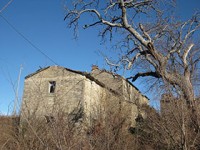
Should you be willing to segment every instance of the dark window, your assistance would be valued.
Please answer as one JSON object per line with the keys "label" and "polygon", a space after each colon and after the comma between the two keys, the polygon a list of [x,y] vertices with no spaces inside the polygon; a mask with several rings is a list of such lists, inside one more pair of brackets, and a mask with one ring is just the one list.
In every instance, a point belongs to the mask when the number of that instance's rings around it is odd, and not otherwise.
{"label": "dark window", "polygon": [[55,122],[55,118],[52,116],[46,116],[45,114],[45,118],[47,122],[47,123],[51,123]]}
{"label": "dark window", "polygon": [[55,81],[50,81],[49,84],[49,93],[55,93],[56,83]]}

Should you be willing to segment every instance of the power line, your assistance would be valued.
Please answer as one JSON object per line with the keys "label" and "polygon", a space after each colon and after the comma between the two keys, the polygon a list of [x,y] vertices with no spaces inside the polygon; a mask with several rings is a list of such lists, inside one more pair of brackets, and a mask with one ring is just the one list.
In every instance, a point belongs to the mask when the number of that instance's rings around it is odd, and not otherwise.
{"label": "power line", "polygon": [[17,86],[15,90],[15,98],[14,102],[13,115],[16,116],[17,112],[17,106],[19,106],[19,99],[18,101],[19,97],[18,99],[19,95],[19,89],[20,81],[22,70],[23,68],[21,64],[20,68],[17,82]]}
{"label": "power line", "polygon": [[1,14],[13,1],[14,0],[11,0],[5,5],[4,6],[0,11]]}
{"label": "power line", "polygon": [[18,34],[26,41],[37,51],[48,59],[53,63],[56,65],[58,65],[55,61],[46,54],[39,48],[34,44],[26,37],[13,25],[1,14],[0,15],[5,22]]}

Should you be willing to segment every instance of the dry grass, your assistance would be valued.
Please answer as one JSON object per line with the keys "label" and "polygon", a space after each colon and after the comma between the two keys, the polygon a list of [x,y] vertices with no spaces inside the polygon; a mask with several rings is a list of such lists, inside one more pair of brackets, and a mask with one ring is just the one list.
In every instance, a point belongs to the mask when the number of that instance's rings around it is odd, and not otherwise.
{"label": "dry grass", "polygon": [[16,119],[12,119],[12,117],[4,117],[2,124],[7,126],[1,126],[1,133],[3,133],[1,137],[1,141],[0,145],[1,149],[6,150],[12,149],[19,150],[37,149],[38,150],[65,150],[69,149],[76,150],[119,150],[140,149],[145,147],[141,146],[139,140],[129,132],[125,123],[125,119],[123,115],[118,114],[114,113],[109,113],[109,116],[106,116],[103,121],[101,117],[93,122],[92,125],[89,126],[83,123],[75,123],[68,120],[64,114],[60,114],[53,120],[47,123],[47,121],[42,119],[30,119],[27,121],[23,121],[20,125],[16,126]]}
{"label": "dry grass", "polygon": [[53,119],[48,121],[44,119],[32,118],[21,121],[19,126],[19,118],[17,117],[4,116],[0,117],[0,149],[5,150],[69,150],[123,150],[163,150],[184,149],[182,145],[185,139],[188,149],[189,150],[199,150],[200,136],[199,131],[194,131],[193,125],[191,125],[191,115],[187,107],[176,107],[174,103],[172,107],[167,108],[167,114],[163,115],[159,114],[156,110],[148,106],[144,106],[148,116],[145,120],[139,118],[135,128],[130,129],[126,122],[127,117],[119,111],[115,111],[111,109],[107,110],[104,115],[101,115],[89,125],[84,123],[84,119],[82,122],[73,122],[64,114],[60,113]]}

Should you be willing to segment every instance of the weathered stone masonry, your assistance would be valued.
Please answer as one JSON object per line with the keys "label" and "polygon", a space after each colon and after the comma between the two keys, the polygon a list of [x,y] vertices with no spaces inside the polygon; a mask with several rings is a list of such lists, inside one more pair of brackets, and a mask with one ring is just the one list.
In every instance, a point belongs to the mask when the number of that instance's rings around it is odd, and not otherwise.
{"label": "weathered stone masonry", "polygon": [[145,114],[144,110],[140,110],[140,105],[144,104],[148,105],[148,99],[139,92],[131,83],[127,81],[122,77],[118,75],[114,75],[111,73],[104,70],[100,70],[96,67],[94,67],[91,73],[76,71],[58,66],[51,66],[39,70],[34,73],[29,75],[25,78],[23,99],[22,104],[21,118],[30,118],[33,116],[41,117],[48,116],[56,116],[57,113],[62,112],[72,116],[81,111],[84,115],[84,117],[78,119],[85,119],[88,123],[92,120],[98,117],[98,115],[104,113],[108,107],[108,103],[116,109],[120,108],[127,111],[127,117],[131,125],[134,125],[134,121],[140,112],[143,116]]}

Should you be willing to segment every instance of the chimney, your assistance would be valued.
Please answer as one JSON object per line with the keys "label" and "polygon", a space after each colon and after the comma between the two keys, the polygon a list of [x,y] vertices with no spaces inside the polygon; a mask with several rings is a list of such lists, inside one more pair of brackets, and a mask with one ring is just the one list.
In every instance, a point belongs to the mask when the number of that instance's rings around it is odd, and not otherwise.
{"label": "chimney", "polygon": [[97,68],[99,70],[98,66],[96,65],[92,65],[92,71],[96,70]]}

